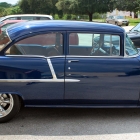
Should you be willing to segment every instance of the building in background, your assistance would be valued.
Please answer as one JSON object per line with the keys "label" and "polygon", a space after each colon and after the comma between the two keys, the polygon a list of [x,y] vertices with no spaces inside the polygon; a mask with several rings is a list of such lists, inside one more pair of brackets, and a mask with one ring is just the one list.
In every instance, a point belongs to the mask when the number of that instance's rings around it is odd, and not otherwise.
{"label": "building in background", "polygon": [[[112,11],[114,12],[107,12],[107,17],[111,15],[118,16],[118,15],[121,16],[125,16],[130,17],[130,15],[133,19],[134,17],[134,12],[126,11],[120,11],[116,9],[114,10]],[[140,18],[140,13],[139,16]]]}

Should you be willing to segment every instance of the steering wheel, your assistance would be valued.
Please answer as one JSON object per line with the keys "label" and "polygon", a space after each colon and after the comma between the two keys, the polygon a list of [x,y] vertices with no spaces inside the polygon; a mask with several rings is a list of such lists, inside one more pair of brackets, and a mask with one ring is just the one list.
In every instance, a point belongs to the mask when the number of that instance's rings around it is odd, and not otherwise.
{"label": "steering wheel", "polygon": [[54,56],[61,55],[61,54],[58,49],[57,46],[52,47],[51,49],[47,54],[47,56]]}
{"label": "steering wheel", "polygon": [[92,43],[92,48],[90,54],[90,56],[94,55],[98,50],[99,52],[100,46],[99,48],[99,43],[94,41],[93,45]]}

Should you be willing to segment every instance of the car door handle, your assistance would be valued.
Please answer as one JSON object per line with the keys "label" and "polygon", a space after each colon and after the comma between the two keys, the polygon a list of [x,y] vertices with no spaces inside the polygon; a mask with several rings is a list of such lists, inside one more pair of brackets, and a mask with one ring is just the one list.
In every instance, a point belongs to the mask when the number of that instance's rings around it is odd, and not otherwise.
{"label": "car door handle", "polygon": [[68,63],[75,62],[79,62],[79,60],[68,60]]}

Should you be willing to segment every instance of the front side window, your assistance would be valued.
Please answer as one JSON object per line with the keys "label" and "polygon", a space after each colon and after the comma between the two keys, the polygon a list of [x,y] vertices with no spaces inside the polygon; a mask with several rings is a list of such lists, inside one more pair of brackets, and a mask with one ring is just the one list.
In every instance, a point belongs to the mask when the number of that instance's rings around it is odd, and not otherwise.
{"label": "front side window", "polygon": [[49,34],[44,34],[38,35],[31,37],[29,37],[18,42],[17,42],[9,48],[6,52],[6,54],[11,55],[38,55],[47,57],[52,56],[56,56],[63,55],[63,35],[60,33],[47,33]]}
{"label": "front side window", "polygon": [[125,47],[125,51],[127,55],[132,56],[138,54],[138,50],[137,49],[133,44],[133,43],[130,38],[126,35]]}
{"label": "front side window", "polygon": [[72,34],[73,34],[72,32],[69,36],[69,55],[73,55],[90,56],[119,56],[120,54],[120,36],[117,35],[103,34],[80,33],[74,33],[76,34],[75,41],[77,37],[77,43],[78,44],[75,44],[71,45],[70,40]]}

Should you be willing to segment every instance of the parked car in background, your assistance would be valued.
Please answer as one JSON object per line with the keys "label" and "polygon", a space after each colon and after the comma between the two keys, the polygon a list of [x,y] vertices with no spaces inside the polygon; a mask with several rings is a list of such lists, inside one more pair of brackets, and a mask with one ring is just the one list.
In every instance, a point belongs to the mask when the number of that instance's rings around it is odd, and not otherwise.
{"label": "parked car in background", "polygon": [[130,38],[133,42],[136,47],[139,48],[140,48],[140,23],[138,24],[134,27],[128,32],[127,33]]}
{"label": "parked car in background", "polygon": [[22,103],[26,107],[95,107],[140,107],[140,61],[140,56],[138,50],[135,48],[130,39],[126,34],[124,29],[118,26],[102,23],[85,22],[75,21],[58,21],[50,20],[48,21],[31,21],[19,23],[11,26],[7,29],[5,35],[1,34],[0,37],[0,43],[3,47],[0,52],[0,122],[6,122],[13,118],[19,111]]}
{"label": "parked car in background", "polygon": [[5,31],[7,27],[8,27],[13,24],[25,21],[26,20],[7,20],[3,21],[0,25],[0,28],[1,32]]}
{"label": "parked car in background", "polygon": [[106,23],[114,24],[120,26],[124,25],[128,26],[129,25],[129,21],[127,18],[126,20],[124,16],[109,16],[108,18],[107,16]]}
{"label": "parked car in background", "polygon": [[0,25],[2,21],[9,20],[53,20],[53,17],[50,15],[35,14],[34,14],[21,14],[17,15],[10,15],[3,17],[0,18]]}

